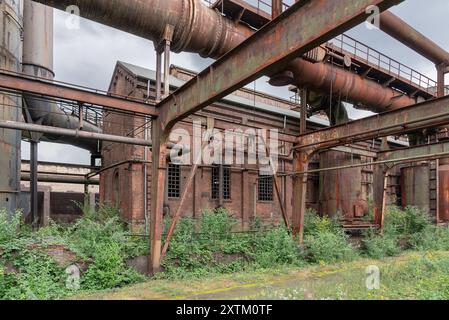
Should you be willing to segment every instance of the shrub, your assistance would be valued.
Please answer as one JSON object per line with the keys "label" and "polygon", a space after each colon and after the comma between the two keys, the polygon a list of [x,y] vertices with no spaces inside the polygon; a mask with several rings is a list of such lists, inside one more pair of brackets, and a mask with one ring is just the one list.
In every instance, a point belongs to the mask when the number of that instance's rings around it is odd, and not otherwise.
{"label": "shrub", "polygon": [[144,278],[134,270],[126,267],[124,262],[121,245],[114,241],[103,241],[97,247],[93,256],[93,262],[83,276],[81,284],[84,290],[98,290],[118,287],[143,280]]}
{"label": "shrub", "polygon": [[430,225],[420,232],[413,234],[410,239],[410,244],[413,249],[422,251],[433,250],[449,250],[449,226],[436,226]]}
{"label": "shrub", "polygon": [[81,275],[81,291],[97,289],[112,288],[141,280],[144,278],[125,266],[125,259],[132,256],[148,253],[147,241],[143,239],[132,237],[126,225],[119,219],[117,210],[104,207],[97,212],[88,212],[75,224],[71,227],[63,227],[53,222],[47,227],[34,232],[21,223],[21,213],[14,214],[12,219],[8,219],[5,210],[0,211],[0,299],[58,299],[73,293],[70,289],[66,288],[67,273],[44,249],[49,245],[56,245],[69,248],[75,252],[79,258],[87,262],[88,268],[86,273]]}
{"label": "shrub", "polygon": [[378,259],[383,258],[389,256],[394,256],[400,253],[401,249],[398,244],[398,238],[393,234],[387,233],[383,235],[379,235],[378,233],[371,229],[364,234],[364,238],[362,244],[362,248],[364,253],[368,256],[372,258]]}
{"label": "shrub", "polygon": [[248,251],[248,255],[257,266],[263,268],[268,268],[280,265],[287,265],[289,264],[296,265],[300,264],[299,249],[296,241],[288,232],[285,227],[279,227],[267,232],[258,232],[252,239],[250,249]]}
{"label": "shrub", "polygon": [[392,233],[403,236],[408,236],[417,233],[421,232],[431,225],[430,218],[428,213],[415,207],[407,207],[403,210],[395,206],[389,206],[386,212],[385,219],[385,232]]}
{"label": "shrub", "polygon": [[21,226],[21,222],[22,212],[15,212],[10,219],[8,216],[8,212],[4,209],[0,209],[0,244],[8,243],[8,242],[12,241],[17,238],[20,232]]}
{"label": "shrub", "polygon": [[314,263],[332,263],[342,261],[348,261],[353,259],[358,255],[352,245],[348,243],[348,237],[342,228],[338,225],[337,218],[319,217],[314,211],[307,211],[305,218],[304,243],[305,249],[304,255],[307,260]]}

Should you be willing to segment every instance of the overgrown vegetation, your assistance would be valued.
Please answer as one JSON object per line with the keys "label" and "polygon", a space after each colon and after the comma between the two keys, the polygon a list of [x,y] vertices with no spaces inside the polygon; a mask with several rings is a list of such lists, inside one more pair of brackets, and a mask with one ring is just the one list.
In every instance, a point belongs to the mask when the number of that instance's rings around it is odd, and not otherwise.
{"label": "overgrown vegetation", "polygon": [[260,221],[253,221],[249,232],[238,232],[236,227],[237,221],[225,209],[219,209],[215,211],[205,211],[198,221],[187,218],[181,220],[170,243],[170,248],[162,264],[165,270],[161,277],[181,277],[202,275],[213,272],[232,272],[249,267],[254,268],[269,268],[275,265],[292,264],[298,264],[300,259],[298,246],[285,228],[281,227],[274,227],[267,229],[262,227]]}
{"label": "overgrown vegetation", "polygon": [[63,227],[52,222],[50,226],[35,232],[21,222],[21,215],[19,211],[9,220],[4,210],[0,211],[0,299],[57,299],[78,292],[76,287],[67,286],[68,275],[65,269],[71,265],[76,265],[81,269],[80,286],[80,291],[89,291],[117,287],[143,280],[142,276],[132,269],[125,266],[125,259],[146,252],[145,242],[136,240],[130,234],[126,226],[118,217],[117,211],[105,207],[95,212],[86,211],[84,217],[71,227]]}
{"label": "overgrown vegetation", "polygon": [[[390,207],[386,215],[384,232],[381,236],[377,230],[370,230],[365,233],[361,248],[356,248],[350,244],[348,237],[340,226],[337,218],[319,217],[314,211],[308,211],[305,218],[304,246],[300,247],[298,243],[284,226],[265,226],[257,219],[251,222],[249,231],[241,232],[241,226],[228,210],[205,211],[198,220],[187,218],[181,219],[171,240],[169,250],[162,262],[163,272],[156,277],[170,279],[202,276],[214,273],[232,273],[237,271],[269,269],[290,266],[300,267],[309,264],[330,264],[349,261],[365,256],[376,258],[397,255],[405,250],[449,250],[449,227],[435,226],[430,220],[428,214],[412,207],[401,210],[396,207]],[[0,299],[59,299],[75,293],[114,288],[141,281],[146,278],[124,263],[130,258],[148,254],[147,238],[133,235],[114,209],[103,207],[95,212],[86,209],[84,217],[71,226],[62,226],[52,222],[49,227],[34,232],[21,222],[20,212],[8,220],[6,212],[0,210]],[[79,291],[67,285],[68,275],[65,269],[70,265],[77,265],[81,270]],[[171,222],[166,220],[166,227]]]}
{"label": "overgrown vegetation", "polygon": [[403,210],[394,206],[390,206],[387,211],[385,218],[385,225],[383,235],[379,234],[373,230],[366,232],[363,243],[363,253],[372,258],[381,258],[389,256],[394,256],[405,250],[411,249],[420,251],[427,250],[449,250],[449,228],[446,226],[437,226],[431,222],[430,218],[428,213],[413,207],[408,207]]}

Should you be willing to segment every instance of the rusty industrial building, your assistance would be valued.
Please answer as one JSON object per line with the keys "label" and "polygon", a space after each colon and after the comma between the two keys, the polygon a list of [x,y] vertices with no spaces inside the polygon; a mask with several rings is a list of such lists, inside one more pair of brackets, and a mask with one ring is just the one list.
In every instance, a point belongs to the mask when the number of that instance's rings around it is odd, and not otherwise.
{"label": "rusty industrial building", "polygon": [[[303,0],[284,3],[280,0],[228,0],[208,1],[197,0],[97,1],[8,0],[0,2],[2,24],[0,62],[0,207],[10,212],[22,208],[28,221],[36,227],[47,224],[49,219],[69,223],[82,213],[70,201],[84,202],[92,207],[102,203],[119,207],[122,216],[138,229],[146,229],[150,239],[149,273],[159,272],[161,258],[169,248],[170,239],[178,221],[183,216],[198,217],[203,210],[224,207],[237,218],[243,231],[256,216],[267,224],[286,224],[301,243],[306,208],[314,208],[319,215],[337,216],[346,230],[373,228],[383,229],[386,205],[415,206],[427,211],[435,223],[449,222],[449,103],[444,78],[449,71],[449,53],[388,10],[402,0]],[[74,3],[83,17],[152,41],[156,52],[156,70],[149,70],[124,61],[117,61],[108,92],[55,81],[53,69],[53,8],[67,11]],[[195,161],[195,143],[182,144],[173,132],[184,132],[191,137],[200,136],[200,148],[211,142],[203,135],[211,130],[223,133],[230,129],[241,132],[244,146],[267,145],[275,138],[278,144],[275,154],[265,153],[270,167],[277,158],[277,170],[268,176],[260,174],[260,164],[247,162],[236,164],[203,164]],[[380,48],[372,48],[344,33],[367,20],[373,7],[380,10],[380,29],[434,63],[439,77],[431,79],[405,63],[386,56]],[[90,167],[38,162],[39,141],[69,144],[91,151]],[[170,52],[190,52],[217,60],[200,73],[170,63]],[[268,77],[270,86],[288,87],[290,94],[282,98],[271,96],[247,85],[262,77]],[[346,104],[377,114],[358,120],[349,119]],[[30,141],[31,161],[21,161],[21,140]],[[189,157],[191,164],[180,164],[172,161],[172,154]],[[163,217],[172,218],[168,230],[163,230]],[[265,139],[254,138],[253,132],[265,132]],[[237,150],[223,148],[235,158]],[[278,136],[270,135],[274,128]]]}

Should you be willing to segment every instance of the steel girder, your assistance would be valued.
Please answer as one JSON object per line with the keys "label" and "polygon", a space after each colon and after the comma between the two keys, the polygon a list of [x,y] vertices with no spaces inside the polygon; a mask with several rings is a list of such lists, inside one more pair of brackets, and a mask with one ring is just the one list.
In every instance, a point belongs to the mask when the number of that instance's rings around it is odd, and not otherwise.
{"label": "steel girder", "polygon": [[376,115],[344,124],[316,131],[299,136],[297,142],[297,149],[317,151],[317,150],[334,147],[391,135],[409,133],[421,129],[435,127],[449,124],[449,96],[424,102],[392,111]]}
{"label": "steel girder", "polygon": [[80,88],[72,87],[46,81],[36,78],[0,71],[0,87],[15,92],[27,93],[32,95],[57,98],[66,100],[75,101],[80,103],[91,104],[122,111],[147,115],[152,116],[157,116],[158,112],[152,102],[146,103],[132,100],[129,98],[108,95],[86,90]]}
{"label": "steel girder", "polygon": [[234,49],[230,51],[159,104],[162,130],[169,130],[176,122],[205,107],[264,75],[279,71],[291,60],[302,55],[339,34],[359,24],[369,17],[366,12],[370,6],[377,6],[382,12],[403,0],[342,0],[338,1],[320,0],[297,2],[287,10]]}

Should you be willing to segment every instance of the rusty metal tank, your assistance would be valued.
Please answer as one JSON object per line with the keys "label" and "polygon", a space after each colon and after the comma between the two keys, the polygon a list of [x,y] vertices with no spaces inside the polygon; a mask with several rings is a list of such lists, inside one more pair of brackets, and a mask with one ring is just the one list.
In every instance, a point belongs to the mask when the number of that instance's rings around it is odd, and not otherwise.
{"label": "rusty metal tank", "polygon": [[401,168],[400,184],[401,196],[401,203],[402,207],[413,206],[417,207],[428,212],[430,209],[430,167],[428,163],[418,163],[420,164],[415,164]]}
{"label": "rusty metal tank", "polygon": [[[9,213],[17,209],[19,198],[20,184],[21,132],[17,130],[0,129],[0,209],[6,209]],[[0,2],[0,68],[15,72],[20,72],[22,67],[22,40],[21,35],[23,27],[23,1],[6,0]],[[0,120],[21,121],[21,98],[10,94],[0,93]]]}
{"label": "rusty metal tank", "polygon": [[438,194],[439,202],[439,220],[443,222],[449,222],[449,158],[444,159],[440,159],[439,162],[438,174],[439,176],[439,196]]}
{"label": "rusty metal tank", "polygon": [[[363,193],[362,182],[362,171],[361,167],[329,171],[324,171],[320,173],[319,194],[320,213],[324,215],[331,216],[338,215],[345,219],[350,220],[362,217],[365,213],[368,206],[367,201],[367,195]],[[320,168],[327,168],[362,163],[359,156],[337,151],[325,151],[320,154]]]}

